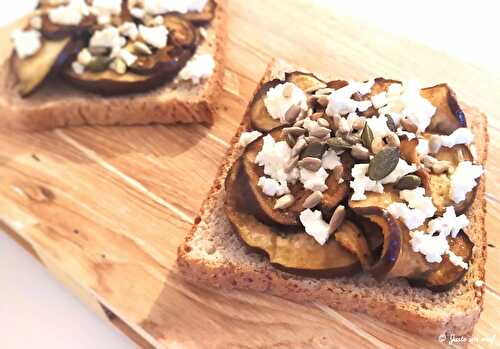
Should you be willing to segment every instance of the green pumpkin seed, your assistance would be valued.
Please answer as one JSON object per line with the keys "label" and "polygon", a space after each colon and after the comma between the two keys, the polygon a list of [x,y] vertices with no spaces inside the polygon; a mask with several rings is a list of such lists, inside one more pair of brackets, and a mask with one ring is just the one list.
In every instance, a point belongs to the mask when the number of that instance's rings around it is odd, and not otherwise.
{"label": "green pumpkin seed", "polygon": [[101,56],[99,57],[105,56],[109,56],[110,52],[111,54],[111,49],[110,47],[100,46],[93,46],[88,48],[89,52],[94,56]]}
{"label": "green pumpkin seed", "polygon": [[108,69],[109,65],[110,65],[111,61],[109,58],[105,57],[94,57],[90,63],[86,66],[86,68],[93,72],[101,72],[107,69]]}
{"label": "green pumpkin seed", "polygon": [[349,150],[353,147],[352,146],[349,142],[344,139],[340,137],[333,137],[327,140],[327,144],[332,148],[336,150]]}
{"label": "green pumpkin seed", "polygon": [[326,149],[324,144],[317,142],[313,142],[309,144],[308,144],[302,152],[299,159],[303,159],[309,157],[322,159],[321,158]]}
{"label": "green pumpkin seed", "polygon": [[400,190],[412,190],[420,186],[421,184],[421,178],[416,175],[410,174],[404,176],[396,183],[395,187]]}
{"label": "green pumpkin seed", "polygon": [[380,180],[388,176],[396,167],[399,161],[400,155],[400,149],[397,147],[385,147],[376,154],[372,159],[369,164],[368,171],[368,175],[370,179],[375,180]]}
{"label": "green pumpkin seed", "polygon": [[362,132],[361,135],[361,139],[362,143],[365,148],[370,149],[374,138],[373,133],[367,122],[366,122]]}
{"label": "green pumpkin seed", "polygon": [[386,121],[388,127],[392,132],[396,132],[397,130],[395,123],[393,119],[390,115],[386,115],[387,121],[387,123]]}

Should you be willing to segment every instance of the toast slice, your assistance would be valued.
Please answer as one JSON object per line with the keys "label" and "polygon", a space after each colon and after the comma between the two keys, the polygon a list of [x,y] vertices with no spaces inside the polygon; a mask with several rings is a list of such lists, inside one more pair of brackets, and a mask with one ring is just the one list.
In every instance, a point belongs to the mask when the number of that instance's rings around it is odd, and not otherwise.
{"label": "toast slice", "polygon": [[197,48],[197,53],[210,53],[214,58],[216,66],[211,77],[195,85],[190,82],[168,82],[163,86],[143,93],[104,97],[77,89],[64,82],[57,79],[45,82],[37,92],[27,98],[21,98],[14,89],[15,77],[9,66],[9,58],[0,67],[0,111],[3,116],[0,128],[34,131],[70,126],[95,125],[109,126],[114,125],[144,125],[154,123],[168,124],[173,123],[212,123],[215,111],[215,102],[221,90],[224,71],[224,46],[226,31],[226,13],[225,0],[217,0],[216,16],[208,27],[206,40]]}
{"label": "toast slice", "polygon": [[[232,142],[224,161],[191,231],[178,251],[178,265],[181,272],[190,282],[206,284],[223,289],[247,289],[264,292],[301,302],[316,301],[339,310],[365,313],[414,333],[425,335],[436,335],[445,334],[463,335],[471,332],[482,311],[484,290],[476,281],[485,278],[486,244],[485,220],[486,208],[484,175],[478,186],[476,199],[468,211],[468,217],[471,221],[467,234],[474,243],[473,259],[468,271],[461,281],[446,293],[435,293],[427,289],[411,287],[405,279],[391,279],[384,281],[377,281],[366,273],[330,279],[319,279],[294,275],[279,270],[272,266],[266,258],[249,250],[239,239],[223,211],[224,192],[224,180],[229,170],[242,151],[238,143],[239,135],[250,125],[247,112]],[[484,165],[487,157],[488,136],[486,116],[476,109],[461,105],[475,136],[477,151],[477,160]],[[284,77],[284,72],[296,70],[282,62],[273,62],[268,68],[259,86],[270,79]]]}

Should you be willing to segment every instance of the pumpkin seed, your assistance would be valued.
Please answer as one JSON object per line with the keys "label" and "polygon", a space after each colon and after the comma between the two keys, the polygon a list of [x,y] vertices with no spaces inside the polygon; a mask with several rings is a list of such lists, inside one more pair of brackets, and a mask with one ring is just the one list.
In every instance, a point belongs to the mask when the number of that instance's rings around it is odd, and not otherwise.
{"label": "pumpkin seed", "polygon": [[395,123],[393,119],[390,115],[386,115],[387,122],[387,126],[392,132],[396,132],[397,130],[396,124]]}
{"label": "pumpkin seed", "polygon": [[421,184],[421,178],[416,175],[410,174],[402,177],[399,180],[396,184],[395,187],[400,190],[411,190],[416,188],[420,186]]}
{"label": "pumpkin seed", "polygon": [[327,144],[331,147],[336,150],[350,150],[352,147],[352,145],[341,137],[334,137],[327,140]]}
{"label": "pumpkin seed", "polygon": [[301,111],[301,107],[299,105],[295,104],[289,108],[285,114],[284,118],[287,123],[291,123],[295,121],[299,115]]}
{"label": "pumpkin seed", "polygon": [[388,147],[390,146],[384,148],[374,156],[371,160],[369,164],[368,171],[368,175],[370,179],[375,180],[380,180],[388,176],[396,167],[399,161],[400,155],[400,149],[397,147]]}
{"label": "pumpkin seed", "polygon": [[300,156],[301,160],[302,159],[309,157],[317,158],[321,159],[322,156],[325,150],[325,145],[321,143],[317,142],[310,142],[312,143],[308,144],[302,152]]}
{"label": "pumpkin seed", "polygon": [[93,46],[88,48],[89,52],[94,56],[109,56],[110,52],[111,54],[111,49],[110,47],[100,46]]}
{"label": "pumpkin seed", "polygon": [[365,148],[370,149],[374,138],[373,133],[367,122],[366,122],[363,128],[363,130],[361,134],[361,139],[362,143]]}
{"label": "pumpkin seed", "polygon": [[362,160],[368,160],[370,155],[369,150],[364,147],[360,144],[357,144],[352,147],[351,154],[355,159]]}
{"label": "pumpkin seed", "polygon": [[344,206],[343,205],[339,205],[335,210],[330,220],[329,225],[329,233],[332,234],[338,229],[345,219],[346,215],[346,211]]}
{"label": "pumpkin seed", "polygon": [[321,202],[323,195],[320,191],[315,191],[307,197],[304,201],[302,206],[307,209],[308,208],[312,208],[316,206]]}
{"label": "pumpkin seed", "polygon": [[300,166],[310,171],[314,172],[318,171],[322,164],[322,163],[321,159],[313,157],[307,157],[303,159],[299,162],[299,164]]}
{"label": "pumpkin seed", "polygon": [[283,196],[276,200],[274,207],[274,209],[285,209],[291,206],[295,201],[295,199],[293,195],[291,194],[287,194]]}
{"label": "pumpkin seed", "polygon": [[86,68],[93,72],[101,72],[107,69],[108,69],[109,65],[110,65],[111,61],[110,59],[106,57],[102,57],[98,56],[99,57],[95,57],[87,64]]}

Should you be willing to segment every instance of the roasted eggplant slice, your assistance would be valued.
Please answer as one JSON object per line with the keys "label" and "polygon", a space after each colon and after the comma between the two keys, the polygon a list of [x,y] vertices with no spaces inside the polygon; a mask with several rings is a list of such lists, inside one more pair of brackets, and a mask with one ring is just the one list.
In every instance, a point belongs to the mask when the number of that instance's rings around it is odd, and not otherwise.
{"label": "roasted eggplant slice", "polygon": [[247,109],[246,113],[250,119],[252,128],[260,131],[265,133],[279,126],[280,126],[280,121],[272,118],[268,112],[266,107],[264,103],[264,99],[269,89],[276,86],[282,82],[277,79],[264,83],[255,94]]}
{"label": "roasted eggplant slice", "polygon": [[201,12],[190,11],[182,16],[186,19],[197,25],[203,25],[207,24],[213,20],[215,16],[215,13],[217,5],[215,0],[209,0]]}
{"label": "roasted eggplant slice", "polygon": [[11,67],[17,79],[16,88],[21,96],[25,97],[34,92],[45,80],[49,75],[58,71],[62,68],[66,61],[75,55],[81,47],[77,42],[70,40],[72,39],[68,37],[60,40],[44,40],[41,48],[35,55],[21,60],[14,51],[11,58]]}
{"label": "roasted eggplant slice", "polygon": [[[437,174],[429,172],[426,178],[422,177],[427,194],[432,197],[434,205],[436,206],[438,214],[442,214],[447,206],[454,206],[457,215],[464,213],[471,204],[475,196],[476,187],[466,195],[466,199],[459,203],[454,203],[450,196],[450,175],[447,173]],[[439,160],[444,161],[448,161],[452,168],[456,168],[460,161],[473,161],[472,155],[469,149],[466,145],[457,145],[451,148],[442,147],[435,156]]]}
{"label": "roasted eggplant slice", "polygon": [[88,34],[90,29],[98,23],[95,16],[91,15],[84,17],[81,22],[78,26],[70,25],[62,25],[51,22],[47,14],[42,15],[42,27],[41,32],[44,37],[50,40],[57,40],[71,36],[75,37],[79,37],[84,36]]}
{"label": "roasted eggplant slice", "polygon": [[[390,85],[396,83],[401,83],[400,81],[389,79],[379,77],[374,80],[374,83],[369,94],[362,96],[354,95],[353,98],[355,100],[368,100],[372,97],[382,92],[387,90]],[[370,117],[374,116],[378,114],[377,110],[372,106],[367,109],[367,110],[363,112],[359,112],[358,114],[365,117]]]}
{"label": "roasted eggplant slice", "polygon": [[325,88],[327,86],[325,81],[324,81],[313,74],[304,72],[295,71],[295,72],[286,73],[286,81],[293,83],[302,90],[307,93],[312,93],[317,90],[321,88]]}
{"label": "roasted eggplant slice", "polygon": [[131,72],[141,75],[172,74],[176,73],[183,68],[186,63],[192,55],[192,51],[184,48],[172,46],[169,45],[162,49],[157,50],[154,54],[139,56],[135,62],[129,68]]}
{"label": "roasted eggplant slice", "polygon": [[168,35],[169,45],[190,49],[194,49],[195,47],[198,35],[197,29],[187,20],[179,16],[170,14],[163,16],[164,24],[168,31]]}
{"label": "roasted eggplant slice", "polygon": [[[304,201],[312,192],[303,188],[303,184],[299,183],[289,186],[291,193],[295,196],[295,201],[293,205],[285,210],[278,210],[274,209],[276,198],[270,197],[264,194],[261,188],[257,186],[259,178],[264,175],[263,168],[255,164],[255,159],[262,146],[262,137],[248,145],[242,157],[243,161],[244,173],[250,186],[250,192],[248,196],[248,204],[257,206],[260,209],[256,210],[259,219],[270,224],[295,225],[299,224],[298,216],[304,208],[302,206]],[[350,175],[350,171],[353,161],[349,154],[345,153],[341,157],[344,169],[342,176],[344,179],[344,183],[338,183],[336,178],[331,174],[326,181],[328,188],[323,194],[323,198],[319,207],[326,215],[330,215],[340,202],[346,198],[348,194],[348,180]],[[283,126],[271,130],[270,135],[276,140],[282,140],[282,132]]]}
{"label": "roasted eggplant slice", "polygon": [[[356,257],[343,248],[333,237],[324,245],[319,244],[299,227],[284,227],[267,225],[259,221],[253,213],[248,213],[247,198],[240,188],[245,185],[246,179],[241,174],[242,163],[238,161],[232,168],[225,182],[226,194],[224,208],[226,215],[243,242],[254,251],[267,255],[271,263],[277,267],[293,273],[310,276],[323,277],[330,277],[346,275],[352,275],[360,270],[360,264]],[[355,234],[359,233],[358,227],[346,220],[337,232],[354,230]]]}
{"label": "roasted eggplant slice", "polygon": [[64,77],[75,86],[88,91],[105,95],[113,95],[142,92],[160,86],[170,79],[174,78],[176,74],[185,64],[192,55],[189,51],[184,50],[182,54],[162,63],[150,74],[140,74],[130,71],[122,75],[116,73],[109,69],[102,72],[96,72],[86,71],[82,74],[76,74],[69,65],[64,71]]}
{"label": "roasted eggplant slice", "polygon": [[465,116],[457,101],[454,91],[446,84],[440,84],[432,87],[421,89],[421,95],[430,101],[437,109],[435,115],[432,117],[431,122],[426,131],[430,133],[449,135],[458,128],[463,127],[467,127]]}
{"label": "roasted eggplant slice", "polygon": [[353,228],[349,225],[335,232],[335,239],[339,244],[358,258],[361,264],[364,271],[368,271],[373,263],[373,256],[368,244],[367,240],[363,234],[361,230]]}

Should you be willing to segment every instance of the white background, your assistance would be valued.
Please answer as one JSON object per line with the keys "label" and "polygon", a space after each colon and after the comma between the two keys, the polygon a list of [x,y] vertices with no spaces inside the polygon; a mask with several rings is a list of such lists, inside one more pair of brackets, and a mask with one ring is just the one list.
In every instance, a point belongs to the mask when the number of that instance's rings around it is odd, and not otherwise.
{"label": "white background", "polygon": [[[57,282],[30,256],[4,234],[0,233],[0,349],[42,348],[59,349],[126,349],[135,347],[133,343],[95,315],[76,299],[73,295]],[[427,44],[437,50],[445,51],[454,56],[496,72],[500,71],[500,22],[498,18],[499,5],[493,8],[495,1],[478,0],[472,1],[390,1],[386,0],[370,1],[344,1],[310,0],[328,4],[333,10],[371,22],[388,32]],[[0,0],[0,27],[22,15],[34,7],[36,0]]]}

